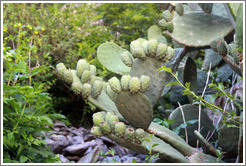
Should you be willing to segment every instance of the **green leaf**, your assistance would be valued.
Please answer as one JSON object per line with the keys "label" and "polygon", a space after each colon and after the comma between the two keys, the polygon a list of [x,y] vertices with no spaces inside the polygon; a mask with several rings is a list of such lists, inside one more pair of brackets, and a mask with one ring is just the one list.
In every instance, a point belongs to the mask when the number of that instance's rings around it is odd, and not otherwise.
{"label": "green leaf", "polygon": [[166,87],[168,86],[175,85],[179,85],[179,83],[177,82],[171,82],[167,84]]}
{"label": "green leaf", "polygon": [[153,148],[156,146],[160,145],[158,144],[153,144],[152,147]]}
{"label": "green leaf", "polygon": [[20,161],[22,163],[23,163],[27,161],[28,159],[26,156],[22,155],[21,154]]}

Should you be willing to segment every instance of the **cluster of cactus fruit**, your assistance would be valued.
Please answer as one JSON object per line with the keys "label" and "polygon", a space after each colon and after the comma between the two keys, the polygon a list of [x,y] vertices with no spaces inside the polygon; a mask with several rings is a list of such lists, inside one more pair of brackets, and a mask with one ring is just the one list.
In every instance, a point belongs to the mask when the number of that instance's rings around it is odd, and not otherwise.
{"label": "cluster of cactus fruit", "polygon": [[128,141],[133,142],[140,144],[142,143],[142,138],[144,138],[145,134],[144,130],[140,128],[134,129],[133,127],[125,125],[123,122],[120,122],[118,116],[117,116],[112,112],[106,112],[108,113],[102,112],[98,112],[94,114],[93,115],[93,121],[94,125],[91,129],[91,133],[97,137],[99,137],[103,135],[107,135],[112,134],[120,138],[123,138]]}
{"label": "cluster of cactus fruit", "polygon": [[[149,134],[156,134],[153,138],[153,143],[159,145],[153,148],[153,153],[160,153],[160,157],[170,162],[216,162],[216,157],[210,156],[196,150],[190,146],[180,137],[172,131],[153,122],[153,108],[162,94],[167,78],[166,73],[159,73],[159,68],[174,57],[176,51],[171,47],[157,39],[151,39],[147,40],[142,38],[130,42],[130,51],[122,48],[116,44],[110,42],[101,44],[97,50],[97,58],[105,68],[117,74],[121,75],[121,78],[113,77],[106,82],[101,78],[97,76],[97,71],[95,66],[89,64],[86,60],[82,59],[78,61],[76,70],[67,69],[63,63],[59,63],[56,67],[60,78],[65,82],[71,85],[71,89],[76,95],[80,95],[100,109],[103,112],[98,112],[93,115],[93,121],[94,125],[91,130],[91,133],[98,137],[105,135],[120,144],[137,152],[148,154],[145,148],[148,144],[143,138],[148,138]],[[203,13],[211,13],[211,5],[199,4],[205,12],[185,12],[183,4],[175,4],[175,10],[178,15],[174,18],[173,14],[168,9],[162,13],[163,18],[159,21],[159,25],[164,31],[168,31],[172,38],[176,41],[186,46],[197,47],[209,46],[210,42],[214,40],[218,35],[224,37],[233,30],[228,20],[214,15],[208,15]],[[222,40],[216,42],[215,48],[223,55],[227,55],[226,43]],[[209,29],[203,33],[198,34],[204,27]]]}

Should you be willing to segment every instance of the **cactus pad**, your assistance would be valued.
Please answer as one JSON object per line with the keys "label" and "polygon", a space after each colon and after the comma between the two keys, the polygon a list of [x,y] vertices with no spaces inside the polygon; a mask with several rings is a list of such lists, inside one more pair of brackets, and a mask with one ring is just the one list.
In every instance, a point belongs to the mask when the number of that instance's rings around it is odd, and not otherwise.
{"label": "cactus pad", "polygon": [[117,94],[115,101],[117,107],[122,116],[129,122],[132,126],[140,128],[147,129],[152,120],[153,116],[153,113],[152,106],[148,98],[143,94],[139,92],[135,94],[133,94],[129,92],[122,91],[121,93]]}
{"label": "cactus pad", "polygon": [[107,68],[109,70],[115,73],[122,75],[127,74],[129,73],[131,68],[127,66],[122,62],[120,54],[126,51],[128,52],[127,50],[122,48],[116,44],[114,43],[108,42],[110,43],[104,43],[99,46],[97,50],[97,56],[101,64]]}
{"label": "cactus pad", "polygon": [[211,43],[210,42],[219,37],[224,37],[233,31],[233,27],[229,19],[224,18],[216,15],[209,15],[202,12],[196,11],[192,11],[194,12],[189,12],[185,13],[181,16],[178,16],[173,19],[174,28],[173,33],[170,34],[173,39],[179,43],[191,47],[196,47],[207,46]]}
{"label": "cactus pad", "polygon": [[[150,78],[150,80],[155,80],[151,82],[148,89],[144,93],[148,98],[151,101],[152,105],[156,105],[155,104],[161,95],[162,92],[164,87],[163,84],[165,81],[165,73],[163,72],[159,74],[158,75],[158,70],[163,64],[164,63],[156,59],[148,57],[145,61],[143,61],[140,59],[135,59],[134,61],[130,75],[133,77],[137,77],[139,78],[143,75],[149,76]],[[146,70],[141,70],[144,69]]]}
{"label": "cactus pad", "polygon": [[90,65],[90,69],[91,75],[96,75],[97,71],[96,67],[94,65]]}

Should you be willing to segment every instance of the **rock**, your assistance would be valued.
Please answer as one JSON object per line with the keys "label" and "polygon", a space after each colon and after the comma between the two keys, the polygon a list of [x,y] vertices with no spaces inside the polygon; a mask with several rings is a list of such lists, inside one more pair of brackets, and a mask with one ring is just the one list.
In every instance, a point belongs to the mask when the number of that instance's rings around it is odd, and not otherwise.
{"label": "rock", "polygon": [[73,139],[73,144],[80,144],[84,143],[84,141],[82,136],[74,136]]}
{"label": "rock", "polygon": [[55,141],[51,146],[51,151],[52,151],[56,154],[60,154],[64,151],[62,150],[67,147],[68,145],[69,147],[69,143],[66,141]]}
{"label": "rock", "polygon": [[203,64],[201,70],[204,71],[208,71],[208,70],[211,62],[211,69],[215,68],[222,60],[222,57],[216,52],[211,49],[205,49],[205,56]]}
{"label": "rock", "polygon": [[[197,86],[198,89],[197,89],[199,93],[202,93],[206,84],[207,78],[207,72],[204,72],[197,68],[197,84],[198,88]],[[212,80],[210,76],[208,84],[209,83],[211,83],[211,79]],[[208,87],[207,90],[209,89]]]}
{"label": "rock", "polygon": [[[185,120],[186,122],[192,120],[198,120],[199,111],[199,107],[195,105],[189,104],[185,104],[187,105],[182,105],[182,107],[184,114]],[[205,111],[202,108],[201,115],[201,133],[205,138],[209,131],[212,132],[212,131],[214,128],[214,127],[211,120],[209,118]],[[175,121],[175,122],[170,125],[170,127],[172,130],[177,128],[178,127],[182,124],[184,124],[183,117],[181,111],[182,110],[178,107],[170,114],[169,119],[171,119]],[[188,138],[188,142],[191,146],[195,147],[197,142],[196,135],[195,137],[194,131],[198,129],[198,122],[186,126],[188,127],[187,128]],[[180,129],[179,135],[183,135],[185,138],[185,132],[184,128],[182,129]]]}
{"label": "rock", "polygon": [[93,141],[83,143],[81,144],[76,144],[69,146],[64,149],[65,153],[72,154],[81,155],[81,153],[86,151],[88,148],[92,146],[93,148],[96,144],[96,141],[95,140],[91,140]]}
{"label": "rock", "polygon": [[63,127],[67,128],[66,124],[62,122],[55,121],[54,124],[53,122],[54,127]]}
{"label": "rock", "polygon": [[68,159],[76,162],[80,160],[79,159],[82,157],[78,156],[66,156],[67,158]]}
{"label": "rock", "polygon": [[219,76],[214,80],[217,82],[224,82],[228,80],[232,75],[234,71],[231,69],[230,65],[226,64],[225,64],[220,67],[218,69]]}
{"label": "rock", "polygon": [[219,130],[218,135],[218,144],[223,150],[224,151],[228,153],[231,157],[236,157],[237,155],[238,148],[239,134],[239,128],[229,127],[228,129],[226,126],[222,126]]}
{"label": "rock", "polygon": [[66,163],[70,162],[64,155],[60,154],[59,157],[62,163]]}
{"label": "rock", "polygon": [[71,135],[67,135],[67,139],[69,143],[69,144],[73,144],[73,139]]}
{"label": "rock", "polygon": [[170,91],[170,95],[169,98],[172,104],[173,107],[174,105],[175,109],[178,105],[177,102],[179,102],[182,106],[182,104],[186,104],[190,102],[189,101],[186,95],[185,97],[182,92],[185,89],[183,88],[182,87],[178,85],[174,85],[174,87],[173,85]]}
{"label": "rock", "polygon": [[95,163],[97,160],[99,156],[100,148],[101,147],[96,146],[94,149],[87,154],[81,158],[79,160],[77,163]]}
{"label": "rock", "polygon": [[95,139],[95,136],[91,135],[93,134],[89,134],[84,137],[84,141],[87,142]]}
{"label": "rock", "polygon": [[[121,160],[119,156],[117,155],[116,154],[114,159],[114,157],[108,156],[107,157],[103,159],[102,163],[112,163],[119,162],[120,164],[120,160]],[[115,159],[115,162],[114,160]]]}
{"label": "rock", "polygon": [[55,141],[62,141],[66,140],[66,137],[62,135],[58,135],[54,134],[50,136],[50,140],[51,139]]}
{"label": "rock", "polygon": [[54,142],[55,141],[48,138],[44,139],[44,141],[47,142],[47,145],[52,145]]}

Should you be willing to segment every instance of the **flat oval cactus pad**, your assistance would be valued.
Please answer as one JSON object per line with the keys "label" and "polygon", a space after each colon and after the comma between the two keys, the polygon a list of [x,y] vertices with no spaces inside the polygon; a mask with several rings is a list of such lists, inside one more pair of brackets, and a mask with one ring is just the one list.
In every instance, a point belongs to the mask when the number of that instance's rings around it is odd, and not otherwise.
{"label": "flat oval cactus pad", "polygon": [[107,42],[109,43],[104,43],[99,46],[97,50],[97,56],[101,64],[109,70],[115,73],[122,75],[127,74],[129,73],[131,68],[127,66],[122,62],[120,54],[123,52],[127,51],[128,52],[127,50],[122,48],[116,44],[111,42]]}
{"label": "flat oval cactus pad", "polygon": [[148,98],[143,94],[139,92],[135,94],[130,93],[132,92],[127,91],[123,91],[118,94],[117,95],[115,101],[117,107],[120,113],[124,118],[126,120],[133,126],[137,128],[149,129],[148,128],[149,126],[152,121],[153,117],[153,113],[152,106]]}
{"label": "flat oval cactus pad", "polygon": [[170,33],[171,37],[176,41],[181,44],[183,44],[190,47],[198,47],[209,46],[210,42],[219,37],[224,37],[233,31],[233,27],[229,19],[224,18],[217,15],[209,14],[207,14],[203,12],[195,11],[191,11],[193,12],[188,12],[183,14],[182,16],[178,16],[173,19],[172,21],[174,25],[174,29],[173,33]]}

